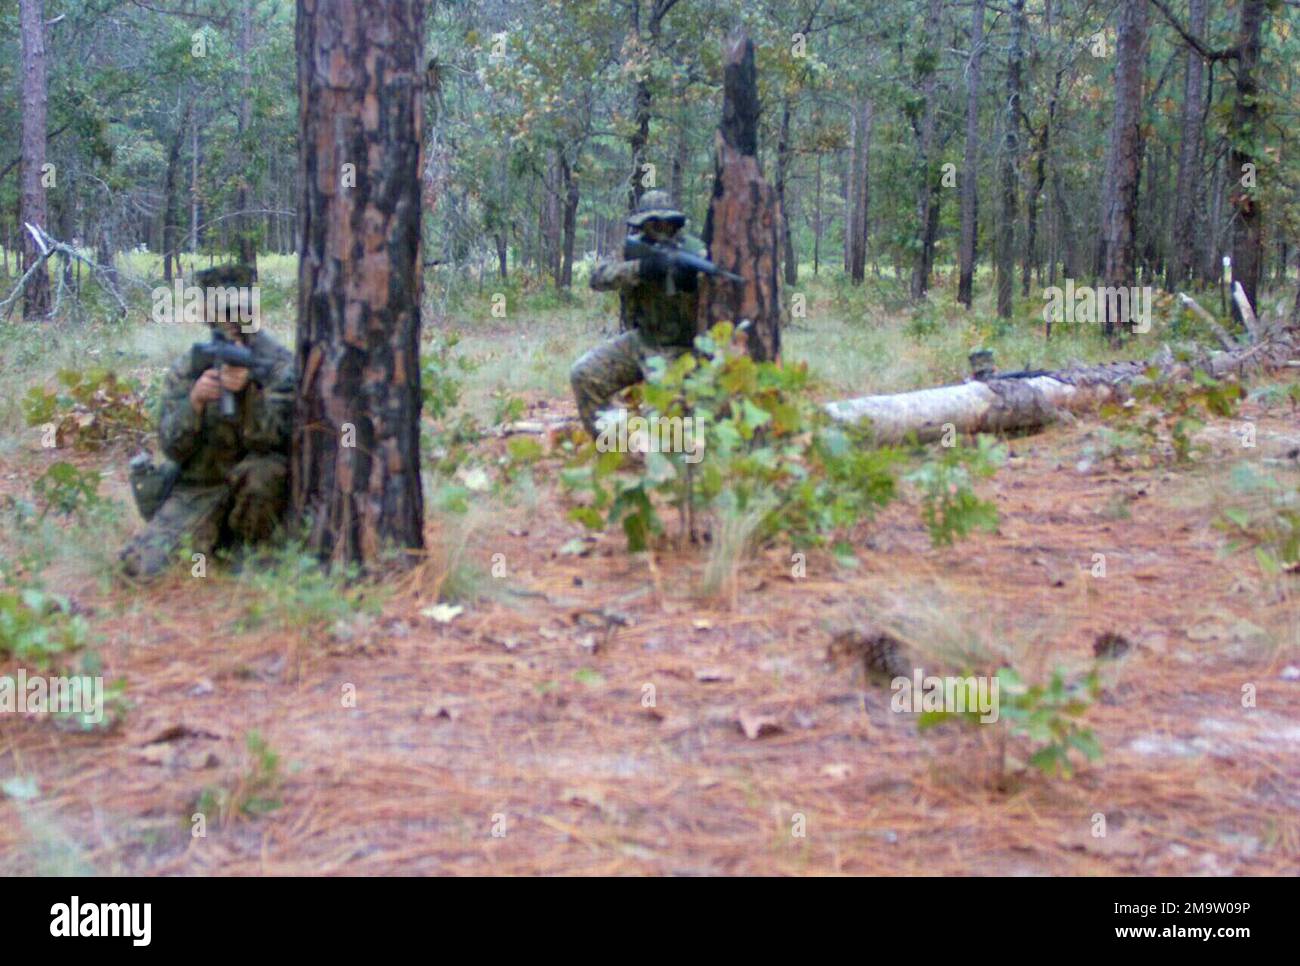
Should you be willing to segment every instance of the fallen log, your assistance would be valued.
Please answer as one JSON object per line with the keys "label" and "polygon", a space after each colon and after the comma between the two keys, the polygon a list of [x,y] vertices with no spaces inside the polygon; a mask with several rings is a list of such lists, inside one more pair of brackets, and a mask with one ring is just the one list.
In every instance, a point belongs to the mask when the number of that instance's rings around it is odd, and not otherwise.
{"label": "fallen log", "polygon": [[1216,378],[1244,377],[1261,369],[1287,367],[1300,350],[1299,331],[1256,327],[1262,341],[1248,347],[1213,353],[1188,361],[1176,360],[1166,346],[1153,360],[1123,362],[1026,373],[997,374],[984,369],[965,383],[893,394],[869,396],[827,403],[825,408],[834,419],[851,424],[870,420],[874,439],[881,444],[899,443],[914,436],[919,441],[931,441],[953,432],[962,434],[1024,432],[1040,429],[1058,420],[1062,412],[1080,412],[1111,399],[1126,398],[1133,383],[1154,367],[1162,379],[1189,379],[1198,369]]}
{"label": "fallen log", "polygon": [[[1160,378],[1189,379],[1198,369],[1216,378],[1232,376],[1242,379],[1261,370],[1300,368],[1300,329],[1279,330],[1274,326],[1262,343],[1229,351],[1210,353],[1189,361],[1177,361],[1166,346],[1150,361],[1127,361],[1091,366],[1078,365],[1059,370],[999,374],[988,370],[982,358],[977,375],[966,382],[899,393],[876,395],[829,402],[824,407],[834,419],[851,424],[870,419],[875,440],[884,446],[914,437],[923,442],[938,439],[950,431],[962,434],[1028,432],[1043,428],[1058,420],[1062,412],[1080,413],[1110,400],[1126,398],[1133,383],[1154,366]],[[498,427],[497,435],[560,435],[579,426],[575,417],[555,417],[543,420],[521,420]]]}

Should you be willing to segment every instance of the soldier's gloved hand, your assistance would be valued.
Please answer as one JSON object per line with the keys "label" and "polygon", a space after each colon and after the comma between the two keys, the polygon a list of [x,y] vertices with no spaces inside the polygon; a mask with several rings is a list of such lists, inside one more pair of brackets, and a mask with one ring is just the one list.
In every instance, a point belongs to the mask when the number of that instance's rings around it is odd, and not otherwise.
{"label": "soldier's gloved hand", "polygon": [[222,394],[222,386],[220,372],[214,368],[205,371],[196,381],[190,391],[189,398],[192,406],[196,413],[202,414],[206,404],[220,399]]}
{"label": "soldier's gloved hand", "polygon": [[642,280],[650,282],[661,282],[666,278],[671,267],[669,259],[663,252],[654,251],[638,260],[638,275]]}

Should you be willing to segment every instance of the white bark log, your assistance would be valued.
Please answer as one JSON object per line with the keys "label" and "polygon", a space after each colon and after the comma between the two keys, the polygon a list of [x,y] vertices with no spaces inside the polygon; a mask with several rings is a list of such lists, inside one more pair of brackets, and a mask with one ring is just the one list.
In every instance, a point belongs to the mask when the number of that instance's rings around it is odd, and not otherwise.
{"label": "white bark log", "polygon": [[869,419],[875,441],[882,445],[902,442],[914,435],[921,442],[941,438],[947,430],[963,434],[1035,431],[1055,421],[1062,411],[1082,411],[1112,398],[1125,398],[1131,384],[1154,365],[1164,378],[1186,379],[1199,369],[1217,378],[1233,375],[1243,377],[1254,370],[1285,366],[1300,348],[1300,334],[1291,329],[1250,347],[1217,353],[1189,362],[1176,362],[1167,349],[1150,362],[1123,362],[1097,366],[1082,366],[1026,377],[1000,377],[902,393],[862,397],[828,403],[825,408],[834,419],[854,424]]}

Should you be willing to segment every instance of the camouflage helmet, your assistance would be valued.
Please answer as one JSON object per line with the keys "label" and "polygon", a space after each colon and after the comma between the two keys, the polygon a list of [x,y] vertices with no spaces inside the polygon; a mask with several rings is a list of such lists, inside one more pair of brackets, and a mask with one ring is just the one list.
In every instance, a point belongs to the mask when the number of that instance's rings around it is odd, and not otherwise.
{"label": "camouflage helmet", "polygon": [[642,195],[636,212],[627,218],[627,225],[637,229],[650,220],[661,220],[680,227],[686,223],[686,216],[681,211],[674,208],[669,194],[662,190],[651,190]]}
{"label": "camouflage helmet", "polygon": [[256,282],[256,272],[251,266],[240,263],[229,263],[194,272],[194,281],[197,286],[205,288],[216,287],[250,287]]}
{"label": "camouflage helmet", "polygon": [[[246,310],[249,290],[257,283],[256,269],[244,263],[229,263],[194,272],[194,284],[204,290],[205,321],[211,328],[223,323],[232,323],[236,310],[242,316]],[[230,289],[238,290],[234,302],[230,301]]]}

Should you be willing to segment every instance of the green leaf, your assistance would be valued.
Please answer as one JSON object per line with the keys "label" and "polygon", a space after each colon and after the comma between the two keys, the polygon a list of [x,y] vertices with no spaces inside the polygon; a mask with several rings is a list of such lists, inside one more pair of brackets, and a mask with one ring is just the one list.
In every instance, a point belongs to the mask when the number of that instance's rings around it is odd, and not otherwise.
{"label": "green leaf", "polygon": [[569,519],[579,523],[591,530],[599,530],[603,528],[605,521],[597,510],[589,506],[580,506],[570,509],[567,515]]}

